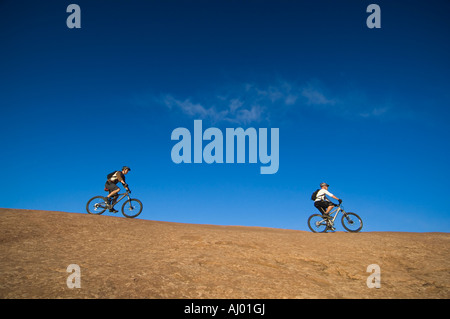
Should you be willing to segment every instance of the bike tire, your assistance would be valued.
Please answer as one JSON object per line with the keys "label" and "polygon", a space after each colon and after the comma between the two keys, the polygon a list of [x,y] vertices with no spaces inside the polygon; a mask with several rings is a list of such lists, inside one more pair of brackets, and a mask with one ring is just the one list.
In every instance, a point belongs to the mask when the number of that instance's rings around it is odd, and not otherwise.
{"label": "bike tire", "polygon": [[363,226],[363,221],[357,214],[350,212],[342,215],[341,222],[343,226],[347,231],[352,232],[360,232]]}
{"label": "bike tire", "polygon": [[130,218],[134,218],[138,216],[142,211],[143,207],[143,205],[141,201],[137,199],[130,199],[126,201],[125,201],[123,205],[122,206],[122,213],[125,217]]}
{"label": "bike tire", "polygon": [[308,220],[308,226],[311,231],[315,233],[321,233],[326,232],[327,228],[327,223],[326,221],[321,214],[314,214],[310,216]]}
{"label": "bike tire", "polygon": [[104,213],[107,208],[106,205],[106,201],[105,197],[101,196],[95,196],[88,201],[86,205],[86,209],[89,214],[100,215]]}

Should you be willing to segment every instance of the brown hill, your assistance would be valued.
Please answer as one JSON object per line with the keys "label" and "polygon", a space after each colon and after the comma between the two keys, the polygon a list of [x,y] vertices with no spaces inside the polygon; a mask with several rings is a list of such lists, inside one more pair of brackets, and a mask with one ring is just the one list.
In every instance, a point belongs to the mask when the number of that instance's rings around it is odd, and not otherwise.
{"label": "brown hill", "polygon": [[[250,227],[184,224],[60,212],[0,209],[0,298],[450,298],[450,264],[449,255],[450,233],[401,233],[389,232],[349,233],[341,232],[318,234],[303,231]],[[367,279],[370,274],[366,268],[372,264],[379,265],[381,272],[381,288],[367,288]],[[66,268],[73,263],[79,265],[81,288],[68,289],[67,280],[70,275]]]}

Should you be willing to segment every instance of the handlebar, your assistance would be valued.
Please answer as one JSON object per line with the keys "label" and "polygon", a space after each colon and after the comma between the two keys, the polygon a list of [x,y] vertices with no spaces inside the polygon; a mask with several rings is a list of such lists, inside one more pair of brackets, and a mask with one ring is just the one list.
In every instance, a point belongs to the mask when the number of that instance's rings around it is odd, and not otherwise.
{"label": "handlebar", "polygon": [[333,203],[335,207],[340,207],[342,204],[342,199],[340,199],[338,204]]}

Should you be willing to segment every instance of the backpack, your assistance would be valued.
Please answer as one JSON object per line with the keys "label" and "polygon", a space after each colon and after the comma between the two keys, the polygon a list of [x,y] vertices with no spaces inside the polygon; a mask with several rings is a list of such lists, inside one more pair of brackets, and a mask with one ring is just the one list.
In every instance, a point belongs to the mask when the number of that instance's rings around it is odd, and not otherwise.
{"label": "backpack", "polygon": [[317,196],[317,194],[320,190],[321,189],[317,189],[317,190],[313,192],[311,196],[311,200],[315,201]]}
{"label": "backpack", "polygon": [[110,180],[111,178],[117,171],[115,171],[107,175],[107,180]]}

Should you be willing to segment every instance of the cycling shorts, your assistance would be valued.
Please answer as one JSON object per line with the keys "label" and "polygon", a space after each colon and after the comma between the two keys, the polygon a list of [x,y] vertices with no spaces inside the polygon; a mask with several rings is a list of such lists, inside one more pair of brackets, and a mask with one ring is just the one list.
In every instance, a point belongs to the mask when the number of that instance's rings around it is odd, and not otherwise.
{"label": "cycling shorts", "polygon": [[324,213],[330,205],[331,206],[335,206],[332,202],[328,201],[316,201],[315,200],[314,205],[321,213]]}
{"label": "cycling shorts", "polygon": [[105,184],[105,190],[106,188],[109,192],[110,193],[118,189],[120,189],[116,184],[110,181],[107,181]]}

